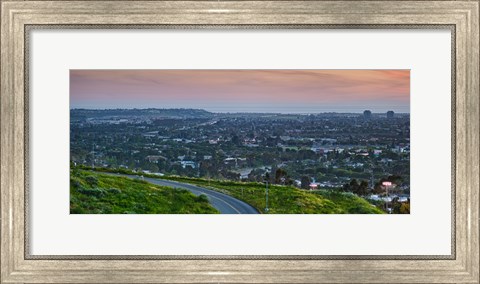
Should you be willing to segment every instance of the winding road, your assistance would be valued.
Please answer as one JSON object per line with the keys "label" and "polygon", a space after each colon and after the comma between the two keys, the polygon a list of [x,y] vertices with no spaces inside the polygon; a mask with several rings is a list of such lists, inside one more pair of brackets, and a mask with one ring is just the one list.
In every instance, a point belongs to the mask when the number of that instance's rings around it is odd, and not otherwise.
{"label": "winding road", "polygon": [[[253,207],[245,202],[228,195],[212,190],[194,185],[173,181],[156,178],[143,177],[143,180],[157,185],[185,189],[189,191],[198,196],[202,194],[207,196],[211,205],[215,208],[220,211],[221,214],[259,214],[259,212]],[[117,174],[109,173],[112,175],[123,176],[133,178],[138,178],[138,176],[121,174]]]}

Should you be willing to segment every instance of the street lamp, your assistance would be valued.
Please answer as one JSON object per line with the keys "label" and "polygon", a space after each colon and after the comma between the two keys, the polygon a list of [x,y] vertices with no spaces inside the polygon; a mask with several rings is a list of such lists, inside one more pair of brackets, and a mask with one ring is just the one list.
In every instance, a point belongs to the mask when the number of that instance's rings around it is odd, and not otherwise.
{"label": "street lamp", "polygon": [[267,214],[269,210],[268,205],[268,188],[269,174],[267,171],[265,174],[265,181],[266,187],[265,192],[266,200],[265,211]]}
{"label": "street lamp", "polygon": [[392,182],[388,181],[384,181],[383,183],[382,181],[382,185],[386,188],[386,208],[388,213],[391,214],[391,211],[389,210],[388,203],[389,194],[388,193],[388,188],[392,186]]}

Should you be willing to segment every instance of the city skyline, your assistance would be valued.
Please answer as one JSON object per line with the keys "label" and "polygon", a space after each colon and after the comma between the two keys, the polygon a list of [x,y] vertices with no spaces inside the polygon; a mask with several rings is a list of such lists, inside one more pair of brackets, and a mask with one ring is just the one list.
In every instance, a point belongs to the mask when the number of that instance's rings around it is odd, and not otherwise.
{"label": "city skyline", "polygon": [[324,113],[328,112],[347,113],[360,113],[367,109],[375,113],[382,113],[391,110],[397,113],[409,113],[410,103],[410,70],[405,70],[70,70],[70,108],[100,109],[187,108],[202,109],[212,112],[223,113],[228,112],[275,113]]}
{"label": "city skyline", "polygon": [[[86,110],[99,111],[106,110],[104,111],[113,110],[150,110],[148,109],[157,110],[169,110],[173,109],[186,110],[190,109],[201,110],[205,109],[193,108],[134,108],[87,108],[79,107],[77,108],[70,108],[70,110]],[[349,112],[323,112],[307,113],[309,112],[304,113],[298,112],[294,113],[284,112],[267,112],[272,114],[295,114],[299,115],[320,114],[364,114],[365,111],[372,111],[367,109],[365,110],[361,110]],[[240,111],[234,112],[223,112],[207,111],[214,114],[241,113],[251,114],[255,114],[255,113],[259,114],[266,113],[266,112],[244,112]],[[371,112],[372,115],[384,115],[391,110],[380,112]],[[395,115],[409,115],[409,112],[394,112]]]}

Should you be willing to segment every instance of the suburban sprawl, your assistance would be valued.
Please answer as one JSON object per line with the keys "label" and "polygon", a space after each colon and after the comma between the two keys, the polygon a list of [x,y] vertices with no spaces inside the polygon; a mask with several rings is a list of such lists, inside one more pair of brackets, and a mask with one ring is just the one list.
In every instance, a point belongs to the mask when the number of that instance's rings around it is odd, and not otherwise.
{"label": "suburban sprawl", "polygon": [[[367,110],[362,113],[285,114],[281,113],[214,113],[199,109],[108,109],[104,110],[72,109],[70,113],[71,195],[71,213],[219,213],[203,194],[195,194],[195,188],[206,188],[232,197],[246,203],[259,213],[281,213],[366,214],[381,213],[410,214],[410,114],[389,112],[375,113]],[[196,186],[192,190],[169,186],[166,181]],[[165,183],[155,185],[146,180],[165,180]]]}

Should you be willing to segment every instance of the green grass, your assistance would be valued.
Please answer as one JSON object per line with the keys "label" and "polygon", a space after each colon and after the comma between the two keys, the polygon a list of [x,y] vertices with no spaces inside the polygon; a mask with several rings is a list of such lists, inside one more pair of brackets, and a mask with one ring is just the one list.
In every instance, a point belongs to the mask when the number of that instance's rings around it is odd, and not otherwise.
{"label": "green grass", "polygon": [[[365,199],[351,193],[334,190],[327,190],[307,191],[291,186],[269,185],[269,214],[383,214],[383,211],[370,203]],[[197,185],[224,193],[246,202],[256,208],[259,212],[264,213],[265,205],[265,184],[252,182],[238,182],[230,181],[210,180],[199,178],[194,178],[174,176],[163,176],[162,179],[177,181]],[[140,174],[124,169],[120,170],[116,169],[95,168],[95,171],[104,172],[116,172],[124,174],[135,175]],[[159,178],[158,176],[141,173],[142,176],[155,178]]]}
{"label": "green grass", "polygon": [[219,212],[209,204],[208,200],[205,195],[196,196],[186,190],[172,188],[155,185],[144,181],[122,177],[108,175],[77,169],[72,169],[70,173],[70,213],[75,214],[210,214]]}
{"label": "green grass", "polygon": [[335,190],[320,190],[314,192],[314,193],[332,201],[340,207],[347,213],[352,214],[383,214],[384,212],[376,206],[365,199],[358,196],[352,193],[348,192],[342,192]]}
{"label": "green grass", "polygon": [[[371,204],[366,200],[353,194],[331,190],[306,191],[293,187],[289,186],[269,185],[269,214],[381,214],[385,212]],[[193,184],[222,192],[233,196],[248,203],[263,213],[265,206],[265,184],[260,183],[224,181],[212,180],[211,181],[203,179],[172,176],[164,176],[163,179],[171,180]]]}

